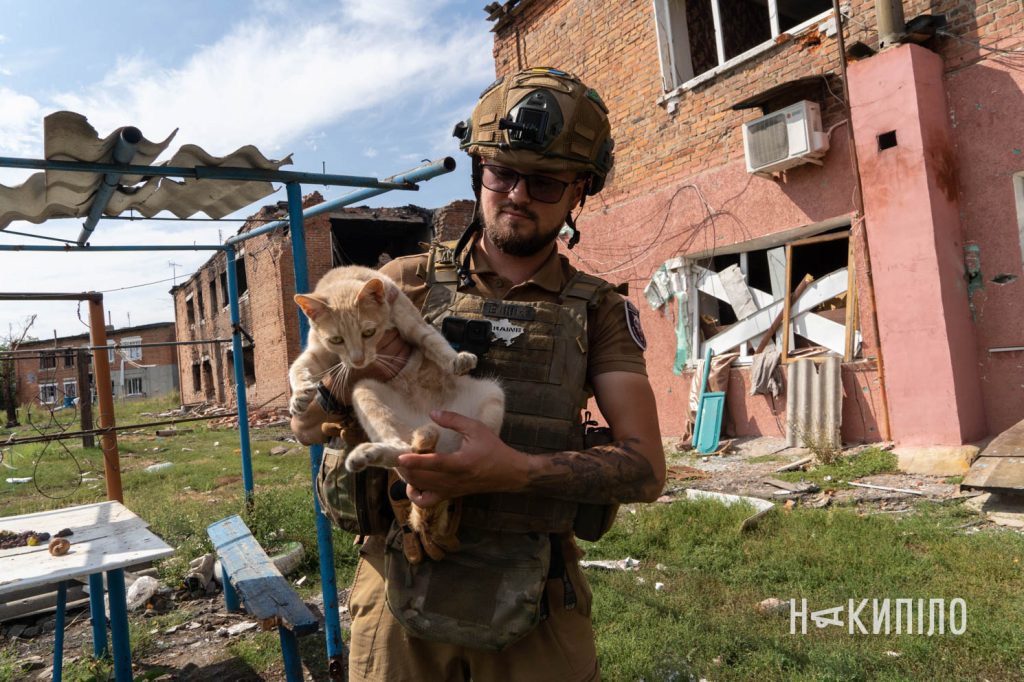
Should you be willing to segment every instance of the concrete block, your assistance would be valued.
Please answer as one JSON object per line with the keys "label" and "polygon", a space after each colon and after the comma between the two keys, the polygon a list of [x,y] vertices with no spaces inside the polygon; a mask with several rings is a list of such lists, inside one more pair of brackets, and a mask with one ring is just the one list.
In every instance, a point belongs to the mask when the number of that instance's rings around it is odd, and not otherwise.
{"label": "concrete block", "polygon": [[898,468],[905,473],[914,474],[946,476],[953,476],[965,474],[979,454],[980,450],[976,445],[962,445],[960,446],[900,447],[893,449],[898,458]]}

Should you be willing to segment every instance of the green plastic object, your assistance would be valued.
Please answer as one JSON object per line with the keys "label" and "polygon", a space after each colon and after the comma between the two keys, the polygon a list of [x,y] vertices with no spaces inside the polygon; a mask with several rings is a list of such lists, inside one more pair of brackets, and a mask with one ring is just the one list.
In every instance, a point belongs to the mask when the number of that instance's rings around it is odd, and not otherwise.
{"label": "green plastic object", "polygon": [[703,454],[707,454],[715,451],[719,445],[722,421],[725,404],[725,392],[706,392],[701,395],[699,403],[695,428],[695,445],[697,450]]}

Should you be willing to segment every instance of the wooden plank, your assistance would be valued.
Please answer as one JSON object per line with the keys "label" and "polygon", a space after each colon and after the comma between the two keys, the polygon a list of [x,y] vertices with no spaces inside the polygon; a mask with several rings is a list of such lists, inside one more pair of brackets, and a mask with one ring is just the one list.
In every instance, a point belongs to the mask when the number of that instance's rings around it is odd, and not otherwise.
{"label": "wooden plank", "polygon": [[[725,287],[722,282],[719,274],[694,264],[695,280],[695,285],[698,290],[725,302],[729,303],[729,297]],[[761,309],[772,303],[775,299],[772,295],[753,287],[748,287],[749,292],[756,306]]]}
{"label": "wooden plank", "polygon": [[[759,354],[771,343],[774,336],[781,325],[782,321],[783,311],[780,311],[773,320],[769,330],[755,349],[755,354]],[[791,297],[792,300],[797,300],[813,279],[808,275],[798,284]]]}
{"label": "wooden plank", "polygon": [[118,521],[128,518],[138,518],[135,514],[114,500],[86,505],[0,518],[0,529],[21,532],[25,530],[44,530],[51,526],[64,524],[60,526],[73,528],[93,524]]}
{"label": "wooden plank", "polygon": [[318,620],[291,587],[253,536],[240,517],[235,515],[210,525],[207,531],[220,560],[248,613],[258,620],[266,627],[282,625],[301,635],[309,634],[317,631],[319,627]]}
{"label": "wooden plank", "polygon": [[[72,535],[66,538],[74,545],[99,540],[114,532],[109,524],[85,525],[63,526],[72,530]],[[36,553],[48,555],[48,541],[35,546],[21,546],[0,552],[0,561],[11,556]],[[133,518],[129,518],[116,522],[118,530],[122,531],[134,528],[148,528],[148,523],[133,515]],[[50,533],[51,537],[63,528],[57,528],[38,526],[34,528],[29,527],[24,529]]]}
{"label": "wooden plank", "polygon": [[1012,493],[1019,494],[1024,491],[1024,457],[994,456],[981,456],[973,464],[961,483],[961,488],[977,489],[1000,493]]}
{"label": "wooden plank", "polygon": [[[764,335],[768,330],[773,319],[783,307],[783,301],[776,301],[753,315],[738,322],[705,342],[705,347],[711,347],[715,355],[721,354],[752,338]],[[791,316],[796,317],[808,313],[817,306],[844,291],[847,283],[846,269],[841,269],[827,275],[810,284],[802,295],[793,305]]]}
{"label": "wooden plank", "polygon": [[1024,456],[1024,419],[998,434],[980,454],[984,457],[1020,457]]}
{"label": "wooden plank", "polygon": [[[49,591],[42,594],[19,598],[5,598],[4,602],[0,604],[0,623],[28,616],[51,612],[56,609],[57,596],[55,592]],[[67,610],[88,604],[89,596],[81,584],[73,583],[67,587]]]}

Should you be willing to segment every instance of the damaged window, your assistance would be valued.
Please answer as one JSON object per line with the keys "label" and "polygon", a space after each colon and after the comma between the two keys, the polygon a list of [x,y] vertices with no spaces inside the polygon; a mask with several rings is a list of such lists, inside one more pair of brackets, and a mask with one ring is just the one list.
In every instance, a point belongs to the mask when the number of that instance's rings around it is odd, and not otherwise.
{"label": "damaged window", "polygon": [[844,227],[812,237],[766,247],[696,258],[672,258],[656,271],[644,292],[652,308],[663,308],[676,318],[677,348],[676,369],[696,363],[709,347],[716,356],[732,352],[739,353],[739,364],[750,362],[752,357],[769,349],[778,351],[784,359],[812,355],[837,354],[851,360],[859,351],[860,336],[856,329],[855,305],[848,305],[848,291],[851,287],[849,231]]}
{"label": "damaged window", "polygon": [[832,8],[831,0],[655,0],[655,10],[664,89],[670,91],[700,75],[748,57],[750,52],[769,46],[783,33],[801,29],[807,24],[823,19]]}

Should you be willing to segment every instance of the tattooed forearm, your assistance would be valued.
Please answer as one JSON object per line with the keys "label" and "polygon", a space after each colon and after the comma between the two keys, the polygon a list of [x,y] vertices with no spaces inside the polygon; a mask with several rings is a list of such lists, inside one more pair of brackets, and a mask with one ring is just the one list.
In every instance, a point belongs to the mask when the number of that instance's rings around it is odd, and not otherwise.
{"label": "tattooed forearm", "polygon": [[580,451],[567,451],[533,457],[526,492],[579,502],[600,504],[651,501],[660,493],[657,480],[648,459],[636,449],[637,439],[629,439]]}

